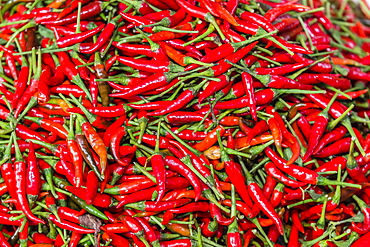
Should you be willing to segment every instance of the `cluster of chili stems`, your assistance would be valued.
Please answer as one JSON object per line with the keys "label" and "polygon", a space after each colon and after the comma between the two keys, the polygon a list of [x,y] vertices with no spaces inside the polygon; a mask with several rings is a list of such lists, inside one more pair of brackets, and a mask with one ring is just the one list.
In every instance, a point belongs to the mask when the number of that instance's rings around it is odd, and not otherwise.
{"label": "cluster of chili stems", "polygon": [[364,246],[370,242],[370,192],[369,188],[370,152],[369,118],[370,104],[368,89],[370,57],[369,4],[362,0],[355,5],[350,1],[301,1],[236,0],[222,1],[200,0],[128,0],[106,1],[71,0],[37,1],[11,0],[0,4],[0,135],[1,139],[0,218],[0,246],[215,246]]}

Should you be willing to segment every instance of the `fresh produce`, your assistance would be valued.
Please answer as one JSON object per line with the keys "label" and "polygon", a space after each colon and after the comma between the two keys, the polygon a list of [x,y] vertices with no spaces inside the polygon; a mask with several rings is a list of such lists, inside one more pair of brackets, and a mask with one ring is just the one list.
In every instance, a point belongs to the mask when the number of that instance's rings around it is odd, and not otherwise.
{"label": "fresh produce", "polygon": [[364,246],[370,242],[370,205],[370,99],[368,89],[370,78],[370,6],[365,0],[355,1],[183,0],[114,0],[110,1],[56,0],[36,1],[11,0],[0,2],[0,203],[0,246],[151,246],[155,247],[328,246]]}

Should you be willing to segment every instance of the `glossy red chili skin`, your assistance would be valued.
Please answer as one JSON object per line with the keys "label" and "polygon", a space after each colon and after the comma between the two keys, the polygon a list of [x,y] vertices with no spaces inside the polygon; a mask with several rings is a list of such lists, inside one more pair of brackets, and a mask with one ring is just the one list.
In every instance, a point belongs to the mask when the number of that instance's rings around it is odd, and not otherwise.
{"label": "glossy red chili skin", "polygon": [[57,218],[53,215],[50,215],[48,219],[50,220],[55,224],[63,229],[69,230],[82,234],[94,233],[95,231],[94,229],[90,229],[84,228],[76,224],[65,221],[63,221],[59,222]]}
{"label": "glossy red chili skin", "polygon": [[19,160],[14,163],[14,169],[15,185],[14,183],[15,189],[16,197],[20,208],[29,219],[38,223],[44,224],[45,222],[42,220],[38,218],[32,213],[27,199],[26,190],[26,164],[23,160]]}
{"label": "glossy red chili skin", "polygon": [[343,126],[339,126],[339,127],[335,129],[323,136],[319,142],[314,150],[313,154],[316,154],[321,151],[324,147],[330,143],[337,141],[344,137],[347,132],[347,129]]}
{"label": "glossy red chili skin", "polygon": [[226,162],[225,163],[225,170],[229,177],[231,181],[235,186],[236,190],[247,205],[252,208],[253,207],[253,203],[251,199],[246,185],[243,178],[244,177],[241,172],[241,168],[240,165],[232,161],[228,161]]}
{"label": "glossy red chili skin", "polygon": [[27,167],[26,174],[27,182],[26,180],[27,192],[27,196],[30,201],[30,197],[32,198],[31,200],[36,200],[39,195],[41,191],[41,179],[39,167],[36,157],[35,153],[34,146],[30,141],[29,144],[29,150],[27,160]]}
{"label": "glossy red chili skin", "polygon": [[165,241],[161,241],[161,247],[190,247],[194,246],[193,241],[189,239],[180,239],[178,240],[173,240]]}
{"label": "glossy red chili skin", "polygon": [[327,157],[333,155],[339,154],[341,153],[345,153],[349,151],[351,139],[350,137],[346,137],[333,143],[330,145],[324,148],[314,156],[319,157]]}
{"label": "glossy red chili skin", "polygon": [[240,247],[242,246],[242,242],[240,233],[238,232],[231,232],[233,233],[228,233],[227,236],[227,246],[230,247]]}
{"label": "glossy red chili skin", "polygon": [[272,162],[265,164],[265,169],[268,175],[272,176],[280,182],[288,186],[295,187],[301,187],[307,184],[303,182],[300,182],[290,179],[287,177],[282,173],[277,168]]}
{"label": "glossy red chili skin", "polygon": [[80,43],[86,39],[96,34],[103,29],[104,25],[99,25],[99,26],[91,30],[83,32],[84,33],[75,34],[63,37],[64,38],[59,38],[56,42],[59,48],[67,47],[75,44]]}
{"label": "glossy red chili skin", "polygon": [[267,155],[278,168],[284,172],[292,176],[298,180],[304,182],[311,184],[316,184],[317,182],[318,174],[315,172],[309,169],[292,164],[290,165],[286,165],[286,162],[277,155],[272,149],[268,147],[264,150],[266,155]]}
{"label": "glossy red chili skin", "polygon": [[201,182],[195,174],[180,160],[174,157],[168,156],[167,155],[164,159],[166,165],[170,167],[168,168],[173,171],[177,172],[187,178],[189,182],[193,187],[195,192],[196,192],[196,200],[200,197],[201,193]]}
{"label": "glossy red chili skin", "polygon": [[[83,20],[96,15],[100,14],[100,13],[102,9],[102,2],[98,1],[85,5],[81,9],[80,19]],[[72,23],[75,23],[77,19],[77,11],[73,13],[64,17],[64,18],[60,20],[56,20],[59,15],[57,12],[55,17],[55,21],[45,21],[41,23],[45,25],[48,24],[60,26]]]}
{"label": "glossy red chili skin", "polygon": [[162,200],[165,194],[166,184],[166,173],[165,164],[163,158],[164,157],[160,154],[156,154],[152,156],[151,161],[152,167],[156,178],[157,188],[158,193],[156,201],[158,202]]}
{"label": "glossy red chili skin", "polygon": [[166,121],[170,124],[173,124],[178,125],[185,124],[193,122],[198,122],[200,121],[205,117],[201,114],[197,114],[199,113],[181,111],[178,111],[171,113],[165,117]]}

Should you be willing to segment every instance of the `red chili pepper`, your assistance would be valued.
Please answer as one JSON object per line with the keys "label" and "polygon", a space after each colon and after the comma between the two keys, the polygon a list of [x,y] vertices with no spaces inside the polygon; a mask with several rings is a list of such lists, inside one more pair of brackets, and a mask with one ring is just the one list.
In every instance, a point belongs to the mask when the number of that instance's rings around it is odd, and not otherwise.
{"label": "red chili pepper", "polygon": [[199,198],[201,194],[201,183],[197,176],[180,160],[174,157],[170,156],[165,156],[164,159],[165,164],[170,167],[169,168],[169,169],[178,173],[187,178],[189,182],[193,187],[194,190],[196,194],[195,200],[197,201]]}
{"label": "red chili pepper", "polygon": [[[151,188],[140,190],[142,191],[135,192],[124,197],[119,199],[119,204],[118,202],[117,208],[119,208],[127,204],[141,201],[145,200],[149,200],[152,199],[153,194],[157,191],[157,187],[151,187]],[[181,177],[172,177],[166,179],[166,188],[169,189],[182,189],[187,187],[190,185],[188,181],[188,180],[185,179]]]}
{"label": "red chili pepper", "polygon": [[212,203],[209,204],[209,205],[211,216],[216,219],[217,223],[221,225],[227,226],[231,224],[235,219],[235,217],[230,218],[228,219],[224,218],[222,214],[221,213],[221,209],[216,205]]}
{"label": "red chili pepper", "polygon": [[164,72],[180,72],[184,70],[183,68],[169,61],[164,61],[141,59],[136,59],[128,57],[124,57],[120,56],[117,59],[119,62],[127,66],[140,70],[153,73],[161,71]]}
{"label": "red chili pepper", "polygon": [[354,140],[351,140],[350,148],[349,149],[349,153],[347,159],[346,166],[346,170],[351,178],[358,183],[366,183],[367,181],[367,177],[366,179],[365,175],[360,168],[356,160],[353,155],[354,153]]}
{"label": "red chili pepper", "polygon": [[[219,30],[220,35],[222,34],[221,29],[220,31],[217,23],[214,17],[210,13],[203,9],[193,5],[184,0],[176,0],[176,1],[180,8],[183,8],[189,15],[206,21],[211,23],[215,28]],[[222,35],[221,38],[223,39]]]}
{"label": "red chili pepper", "polygon": [[177,199],[179,200],[175,200],[167,202],[160,202],[158,203],[150,201],[135,203],[127,204],[126,207],[133,208],[138,210],[151,212],[158,211],[162,211],[178,207],[180,207],[190,202],[192,200],[190,199]]}
{"label": "red chili pepper", "polygon": [[159,61],[168,61],[168,57],[167,56],[164,52],[162,48],[158,45],[158,48],[153,51],[151,46],[147,45],[137,44],[131,44],[123,43],[121,44],[113,40],[112,45],[113,45],[119,49],[119,50],[136,54],[145,55],[154,58]]}
{"label": "red chili pepper", "polygon": [[[95,1],[97,2],[93,2],[86,5],[81,8],[80,17],[81,20],[87,19],[96,15],[100,14],[103,9],[108,5],[110,4],[106,3],[103,3],[99,1]],[[55,20],[42,22],[44,23],[41,24],[49,24],[54,25],[61,26],[72,23],[75,23],[78,17],[77,12],[73,12],[62,19],[56,20],[60,14],[56,13]]]}
{"label": "red chili pepper", "polygon": [[173,124],[178,125],[185,124],[193,122],[198,122],[202,120],[203,120],[204,116],[200,114],[193,112],[177,111],[169,114],[165,117],[165,121],[169,123],[169,124]]}
{"label": "red chili pepper", "polygon": [[24,119],[26,119],[32,121],[36,123],[46,130],[54,133],[58,135],[60,138],[65,139],[67,138],[68,134],[68,133],[64,127],[60,124],[52,121],[52,120],[40,118],[32,117],[25,116]]}
{"label": "red chili pepper", "polygon": [[264,194],[267,199],[269,199],[277,183],[275,179],[271,176],[268,175],[266,178],[266,182],[263,187],[262,189]]}
{"label": "red chili pepper", "polygon": [[293,72],[309,65],[306,63],[298,63],[294,64],[288,64],[283,66],[271,68],[260,68],[262,67],[256,68],[256,73],[259,75],[267,75],[271,74],[276,75],[285,75],[289,73]]}
{"label": "red chili pepper", "polygon": [[177,98],[177,99],[172,102],[170,102],[167,106],[152,112],[148,113],[148,116],[158,116],[173,112],[179,110],[185,106],[194,99],[199,89],[203,84],[203,83],[200,84],[194,87],[187,89],[180,94]]}
{"label": "red chili pepper", "polygon": [[220,125],[219,125],[209,133],[207,135],[205,139],[198,143],[192,147],[200,151],[204,151],[210,147],[215,143],[217,142],[217,132],[219,132],[221,137],[224,135],[225,131],[225,129]]}
{"label": "red chili pepper", "polygon": [[366,203],[357,196],[353,194],[353,198],[357,203],[360,207],[361,210],[364,215],[364,221],[361,228],[360,226],[359,226],[353,222],[351,222],[352,227],[354,231],[360,234],[364,234],[368,232],[370,228],[370,213],[369,208]]}
{"label": "red chili pepper", "polygon": [[318,143],[322,136],[326,128],[329,121],[328,111],[329,112],[331,108],[331,107],[335,101],[336,97],[335,95],[330,101],[323,111],[322,111],[316,119],[316,120],[312,128],[309,137],[308,144],[308,148],[303,158],[302,157],[303,162],[306,162],[308,158],[312,155],[315,148],[317,147]]}
{"label": "red chili pepper", "polygon": [[333,143],[330,145],[324,148],[319,152],[314,156],[318,157],[328,157],[334,155],[336,155],[342,153],[347,153],[350,149],[351,137],[347,137]]}
{"label": "red chili pepper", "polygon": [[326,146],[330,143],[336,141],[337,141],[344,137],[347,132],[346,128],[342,126],[339,127],[331,131],[322,137],[321,139],[314,150],[313,154],[317,154],[318,153]]}
{"label": "red chili pepper", "polygon": [[[245,182],[243,174],[242,174],[240,165],[231,160],[223,147],[220,142],[221,159],[225,164],[225,170],[229,177],[233,185],[235,186],[238,193],[246,204],[251,208],[252,208],[254,204],[251,199],[251,195],[250,195],[246,185]],[[254,214],[252,217],[252,211],[248,217],[253,218]]]}
{"label": "red chili pepper", "polygon": [[123,162],[123,161],[120,156],[120,143],[122,139],[126,134],[126,129],[123,127],[119,127],[115,130],[117,131],[111,135],[110,140],[110,149],[114,158],[116,162],[123,166],[129,165],[127,163]]}
{"label": "red chili pepper", "polygon": [[271,162],[270,162],[265,165],[265,167],[266,173],[277,180],[285,185],[293,187],[301,187],[305,185],[307,184],[303,182],[297,182],[299,181],[292,180],[287,177],[282,173],[281,173],[275,165]]}
{"label": "red chili pepper", "polygon": [[177,239],[179,240],[174,239],[176,240],[161,241],[161,243],[160,243],[162,247],[189,247],[196,246],[196,242],[194,240],[188,239]]}
{"label": "red chili pepper", "polygon": [[30,83],[23,93],[19,92],[22,96],[23,97],[19,98],[18,103],[15,108],[14,112],[14,116],[16,119],[23,110],[24,110],[31,99],[36,94],[41,74],[42,67],[41,66],[41,52],[38,52],[37,70],[32,78]]}
{"label": "red chili pepper", "polygon": [[91,30],[86,31],[81,33],[69,35],[61,38],[57,39],[56,43],[59,48],[62,48],[74,45],[82,42],[90,37],[91,37],[98,33],[103,29],[104,25],[99,25],[99,26]]}
{"label": "red chili pepper", "polygon": [[338,171],[339,166],[342,168],[344,168],[347,162],[347,159],[343,157],[336,157],[331,160],[321,165],[314,171],[319,173],[320,172],[322,173],[330,171],[335,172],[333,171]]}
{"label": "red chili pepper", "polygon": [[[304,167],[299,166],[292,164],[288,165],[287,166],[285,161],[279,157],[278,156],[271,148],[267,147],[264,151],[265,151],[265,153],[278,168],[289,175],[298,180],[310,184],[315,184],[328,183],[328,181],[324,178],[319,176],[316,172],[311,170]],[[336,181],[330,181],[334,183]]]}
{"label": "red chili pepper", "polygon": [[98,189],[99,181],[94,171],[90,170],[87,174],[86,179],[87,182],[86,187],[86,193],[85,200],[87,204],[92,204],[98,192]]}
{"label": "red chili pepper", "polygon": [[27,218],[35,222],[43,224],[45,223],[44,221],[38,218],[32,213],[27,199],[26,190],[26,164],[19,149],[17,142],[14,135],[14,142],[16,154],[16,160],[14,164],[14,176],[15,180],[14,187],[15,198],[16,198],[20,208],[23,211]]}
{"label": "red chili pepper", "polygon": [[272,25],[270,21],[269,21],[263,16],[259,15],[255,13],[251,13],[251,12],[246,11],[241,14],[241,18],[253,24],[255,24],[262,28],[268,32],[272,32],[276,30],[274,26]]}
{"label": "red chili pepper", "polygon": [[101,174],[105,174],[105,170],[107,169],[107,153],[106,148],[102,139],[97,133],[89,122],[88,122],[81,116],[79,117],[78,118],[78,122],[82,123],[82,130],[85,135],[86,138],[94,151],[98,154],[100,162],[100,170]]}
{"label": "red chili pepper", "polygon": [[[163,157],[160,153],[155,153],[151,158],[151,162],[154,174],[155,174],[157,186],[158,196],[157,194],[156,202],[160,202],[163,198],[165,193],[166,185],[166,172],[165,165]],[[159,142],[156,146],[157,152],[159,147]]]}
{"label": "red chili pepper", "polygon": [[60,221],[53,215],[51,215],[47,218],[50,220],[57,226],[63,229],[69,230],[82,234],[94,233],[95,231],[94,229],[90,229],[84,228],[76,224],[65,221]]}
{"label": "red chili pepper", "polygon": [[149,77],[135,85],[128,88],[125,92],[119,93],[110,94],[109,97],[129,98],[148,91],[153,90],[166,85],[168,83],[174,79],[178,75],[167,72],[165,73],[157,73]]}
{"label": "red chili pepper", "polygon": [[284,231],[281,220],[275,211],[273,207],[266,198],[263,194],[262,190],[260,188],[256,182],[255,183],[251,174],[247,173],[246,176],[247,176],[248,186],[247,186],[249,194],[251,197],[253,201],[255,201],[258,206],[275,224],[278,229],[280,234],[283,235]]}
{"label": "red chili pepper", "polygon": [[109,187],[104,190],[105,193],[118,195],[119,194],[129,194],[135,192],[135,191],[140,189],[140,190],[149,188],[155,185],[155,183],[148,179],[142,179],[138,181],[133,180],[135,181],[124,182],[119,185],[112,187],[109,188]]}
{"label": "red chili pepper", "polygon": [[293,10],[299,12],[303,12],[311,9],[310,8],[310,7],[304,5],[298,4],[290,4],[288,5],[283,5],[272,8],[268,11],[266,13],[264,16],[264,18],[270,22],[273,22],[276,18],[285,13]]}
{"label": "red chili pepper", "polygon": [[40,173],[38,163],[35,152],[33,143],[29,141],[28,148],[27,166],[26,175],[26,189],[27,197],[31,205],[36,201],[41,191],[41,184]]}
{"label": "red chili pepper", "polygon": [[122,247],[129,247],[130,245],[130,241],[125,238],[119,235],[112,233],[107,234],[109,233],[104,232],[102,236],[102,237],[105,241],[109,241],[113,246]]}
{"label": "red chili pepper", "polygon": [[65,75],[69,78],[69,80],[73,82],[83,90],[89,99],[91,99],[91,97],[90,93],[87,89],[78,72],[71,60],[67,54],[63,52],[58,52],[58,57],[61,64],[63,64],[63,71]]}

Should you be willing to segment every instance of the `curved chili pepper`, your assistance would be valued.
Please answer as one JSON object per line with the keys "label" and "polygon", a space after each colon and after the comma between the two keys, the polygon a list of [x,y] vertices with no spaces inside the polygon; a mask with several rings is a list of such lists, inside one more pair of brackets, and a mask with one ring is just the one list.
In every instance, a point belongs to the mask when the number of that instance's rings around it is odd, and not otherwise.
{"label": "curved chili pepper", "polygon": [[[246,185],[245,182],[243,174],[241,173],[241,169],[240,165],[231,160],[227,153],[223,147],[220,142],[221,159],[225,164],[225,170],[229,177],[229,178],[234,186],[235,186],[238,193],[246,204],[251,208],[252,208],[254,204],[253,203],[251,199],[251,195],[249,193]],[[250,215],[247,217],[254,218],[252,217],[254,216]]]}
{"label": "curved chili pepper", "polygon": [[41,52],[38,52],[37,70],[34,75],[31,81],[31,82],[25,90],[21,98],[19,99],[14,111],[14,117],[17,118],[20,113],[24,110],[26,106],[34,95],[36,94],[41,74],[42,69],[41,64]]}
{"label": "curved chili pepper", "polygon": [[287,177],[277,169],[277,167],[271,162],[270,162],[265,165],[265,167],[266,173],[280,182],[288,186],[295,187],[301,187],[305,185],[307,184],[303,182],[297,182],[299,181],[292,180]]}
{"label": "curved chili pepper", "polygon": [[347,130],[345,127],[341,126],[340,126],[323,136],[317,145],[313,153],[313,154],[317,154],[318,153],[326,146],[330,143],[333,142],[337,141],[344,137],[347,132]]}
{"label": "curved chili pepper", "polygon": [[90,147],[88,141],[84,135],[83,134],[79,125],[75,125],[79,127],[77,128],[76,129],[76,133],[75,137],[77,145],[81,154],[83,158],[83,159],[94,172],[99,176],[101,175],[100,171],[93,157],[93,151]]}
{"label": "curved chili pepper", "polygon": [[343,169],[347,162],[347,159],[343,157],[336,157],[331,160],[321,165],[314,171],[320,173],[318,172],[324,173],[328,171],[333,171],[331,172],[338,171],[339,166]]}
{"label": "curved chili pepper", "polygon": [[107,168],[107,151],[103,141],[101,138],[94,129],[90,123],[86,121],[83,117],[79,117],[78,119],[79,121],[78,122],[82,123],[82,130],[84,133],[87,140],[91,146],[94,151],[98,154],[100,162],[100,171],[102,175],[103,178],[104,176],[105,171]]}
{"label": "curved chili pepper", "polygon": [[[142,191],[135,192],[120,199],[118,205],[115,207],[119,208],[127,204],[141,201],[145,200],[149,200],[153,198],[153,193],[155,193],[157,189],[156,187],[151,187],[151,188],[140,190]],[[166,188],[169,189],[173,188],[173,189],[177,188],[179,189],[188,187],[190,184],[185,178],[177,177],[166,178]]]}
{"label": "curved chili pepper", "polygon": [[120,143],[122,139],[126,134],[126,129],[123,127],[119,127],[114,134],[111,135],[110,142],[110,149],[114,158],[119,164],[124,166],[129,164],[124,163],[122,159],[119,157],[121,156],[119,152],[120,150]]}
{"label": "curved chili pepper", "polygon": [[123,43],[121,44],[113,40],[112,44],[120,50],[137,54],[144,55],[148,56],[149,57],[155,58],[160,61],[167,61],[168,59],[167,55],[164,53],[163,49],[159,46],[157,47],[159,48],[153,51],[151,46],[147,45],[139,44],[131,44]]}
{"label": "curved chili pepper", "polygon": [[113,246],[122,247],[129,247],[130,245],[130,241],[125,238],[117,234],[111,233],[107,234],[109,233],[104,232],[102,236],[102,237],[105,241],[109,241]]}
{"label": "curved chili pepper", "polygon": [[298,4],[289,4],[287,5],[283,5],[275,7],[266,12],[266,13],[264,16],[264,18],[270,22],[273,22],[276,18],[285,13],[289,11],[293,11],[302,12],[309,10],[310,10],[310,7],[304,5]]}
{"label": "curved chili pepper", "polygon": [[165,156],[164,159],[165,164],[170,167],[168,168],[178,173],[187,178],[189,182],[193,187],[196,194],[196,196],[195,200],[197,201],[199,198],[201,194],[201,182],[195,174],[180,160],[174,157],[170,156]]}
{"label": "curved chili pepper", "polygon": [[[99,1],[95,1],[86,5],[81,8],[80,17],[81,20],[83,20],[94,16],[100,14],[103,9],[108,5],[110,5],[108,3],[104,3]],[[72,13],[66,16],[62,19],[54,21],[48,21],[42,23],[44,24],[48,24],[60,26],[76,22],[76,21],[78,17],[77,12]],[[57,14],[55,20],[60,15],[58,14]]]}
{"label": "curved chili pepper", "polygon": [[323,111],[320,113],[315,122],[311,130],[308,142],[308,148],[303,158],[302,157],[303,162],[306,162],[307,160],[312,154],[324,132],[326,128],[329,121],[328,116],[328,112],[330,109],[333,103],[335,102],[336,96],[334,96],[330,101]]}
{"label": "curved chili pepper", "polygon": [[61,64],[63,64],[63,71],[66,76],[73,82],[83,90],[89,99],[91,99],[91,95],[87,88],[86,87],[79,74],[78,71],[75,67],[71,60],[67,54],[63,52],[58,52],[58,57]]}
{"label": "curved chili pepper", "polygon": [[173,112],[180,109],[185,106],[192,100],[194,99],[199,89],[203,84],[203,83],[200,84],[194,87],[187,89],[180,94],[177,98],[177,99],[172,102],[170,102],[167,106],[149,113],[148,112],[148,116],[157,116],[162,115]]}
{"label": "curved chili pepper", "polygon": [[60,138],[65,139],[67,138],[68,134],[68,133],[64,127],[61,124],[53,122],[52,120],[40,118],[32,117],[25,116],[24,119],[26,119],[32,121],[36,123],[46,130],[54,133],[58,135]]}
{"label": "curved chili pepper", "polygon": [[366,183],[367,181],[367,177],[366,179],[365,175],[360,168],[356,160],[353,155],[354,151],[354,142],[355,141],[351,140],[350,148],[349,149],[349,153],[347,159],[346,166],[346,170],[351,178],[358,183]]}
{"label": "curved chili pepper", "polygon": [[126,120],[126,115],[122,115],[124,116],[121,116],[113,123],[107,128],[104,134],[103,139],[105,146],[109,146],[110,141],[111,137],[114,133],[115,130],[123,124]]}
{"label": "curved chili pepper", "polygon": [[235,217],[233,217],[229,219],[227,219],[222,216],[220,208],[216,205],[212,203],[209,204],[211,216],[215,218],[218,224],[226,226],[230,225],[235,219]]}
{"label": "curved chili pepper", "polygon": [[82,234],[94,233],[95,231],[94,229],[90,229],[84,228],[80,226],[73,223],[70,223],[66,221],[58,221],[58,219],[53,215],[51,215],[47,218],[50,220],[56,225],[61,228],[64,229],[69,230]]}
{"label": "curved chili pepper", "polygon": [[27,87],[27,84],[29,72],[29,66],[26,59],[24,58],[22,58],[22,65],[21,69],[19,73],[18,80],[17,78],[14,82],[15,89],[14,96],[11,103],[12,108],[14,109],[17,105],[21,97],[25,91]]}
{"label": "curved chili pepper", "polygon": [[215,81],[210,81],[206,88],[202,91],[199,93],[198,102],[199,103],[203,102],[204,100],[220,90],[224,88],[229,85],[230,81],[228,77],[229,76],[223,75],[220,76],[216,78],[222,79],[219,82]]}
{"label": "curved chili pepper", "polygon": [[269,129],[269,127],[266,121],[263,120],[259,122],[248,132],[247,140],[246,141],[247,145],[249,145],[252,139],[256,137],[256,136],[265,132]]}
{"label": "curved chili pepper", "polygon": [[15,180],[14,187],[15,198],[16,198],[20,208],[24,213],[27,217],[29,219],[35,222],[43,224],[45,223],[44,221],[38,218],[32,213],[27,199],[26,190],[26,164],[18,147],[16,139],[14,137],[14,142],[16,153],[16,160],[14,164],[14,176]]}
{"label": "curved chili pepper", "polygon": [[92,204],[97,194],[98,190],[99,181],[94,171],[90,170],[87,174],[86,179],[88,182],[86,185],[86,193],[85,200],[87,204]]}
{"label": "curved chili pepper", "polygon": [[275,211],[273,207],[263,194],[262,190],[260,188],[256,182],[254,182],[253,178],[249,172],[246,174],[248,183],[247,189],[253,201],[255,201],[258,206],[275,224],[278,229],[280,234],[283,235],[284,231],[281,220]]}
{"label": "curved chili pepper", "polygon": [[207,237],[212,237],[216,234],[218,227],[217,221],[213,220],[214,221],[207,219],[209,218],[205,218],[203,221],[202,225],[200,227],[203,235]]}
{"label": "curved chili pepper", "polygon": [[190,239],[177,239],[179,240],[174,239],[176,240],[161,241],[161,243],[160,243],[162,247],[172,247],[177,246],[181,247],[190,246],[195,246],[195,241]]}
{"label": "curved chili pepper", "polygon": [[200,142],[194,145],[193,148],[194,148],[200,151],[204,151],[210,147],[215,143],[217,142],[217,132],[219,132],[221,137],[224,135],[225,131],[225,129],[220,125],[207,134],[206,138]]}
{"label": "curved chili pepper", "polygon": [[347,137],[333,143],[330,145],[324,148],[314,156],[318,157],[327,157],[329,156],[348,152],[350,149],[351,137]]}
{"label": "curved chili pepper", "polygon": [[160,87],[164,86],[171,81],[177,76],[176,74],[172,74],[168,72],[164,72],[166,73],[157,73],[149,77],[135,85],[128,88],[125,92],[119,93],[110,94],[111,97],[128,98],[148,91],[156,89]]}
{"label": "curved chili pepper", "polygon": [[91,30],[90,30],[80,33],[70,35],[57,39],[56,43],[58,47],[62,48],[74,45],[82,42],[90,37],[91,37],[100,32],[104,27],[104,25],[99,25],[99,26]]}

